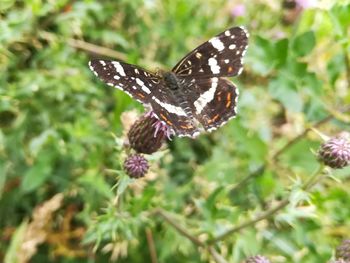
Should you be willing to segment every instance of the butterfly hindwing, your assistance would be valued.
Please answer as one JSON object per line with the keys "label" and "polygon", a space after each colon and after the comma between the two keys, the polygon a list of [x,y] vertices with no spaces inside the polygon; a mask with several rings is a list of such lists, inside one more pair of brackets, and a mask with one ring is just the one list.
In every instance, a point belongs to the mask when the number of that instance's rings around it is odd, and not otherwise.
{"label": "butterfly hindwing", "polygon": [[199,134],[199,130],[197,126],[196,126],[191,118],[187,116],[187,114],[179,107],[167,103],[167,104],[163,103],[159,104],[156,100],[152,105],[152,109],[154,113],[155,113],[159,120],[163,121],[167,126],[172,128],[176,135],[181,136],[195,137]]}
{"label": "butterfly hindwing", "polygon": [[179,76],[186,77],[205,77],[207,78],[212,77],[225,76],[225,77],[238,75],[242,71],[243,65],[242,59],[245,53],[248,43],[248,32],[242,27],[233,27],[221,33],[207,41],[195,49],[182,59],[178,63],[172,70],[174,72]]}
{"label": "butterfly hindwing", "polygon": [[223,125],[229,120],[237,115],[237,103],[239,92],[235,85],[227,79],[214,77],[208,81],[202,81],[201,85],[202,87],[206,85],[210,86],[205,93],[202,93],[202,95],[194,101],[195,115],[198,121],[199,121],[206,131],[210,131],[214,130]]}

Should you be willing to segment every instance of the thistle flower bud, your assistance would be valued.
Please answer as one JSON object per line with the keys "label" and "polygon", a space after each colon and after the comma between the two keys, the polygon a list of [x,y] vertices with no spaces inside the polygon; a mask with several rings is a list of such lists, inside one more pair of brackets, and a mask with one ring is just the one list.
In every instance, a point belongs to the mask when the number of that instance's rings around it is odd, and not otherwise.
{"label": "thistle flower bud", "polygon": [[332,168],[339,169],[348,166],[350,163],[350,134],[345,132],[344,132],[339,135],[332,138],[322,144],[318,152],[318,159],[326,165]]}
{"label": "thistle flower bud", "polygon": [[248,258],[245,262],[248,263],[270,263],[270,262],[267,258],[263,256],[257,255],[258,256],[253,256]]}
{"label": "thistle flower bud", "polygon": [[127,157],[127,158],[124,162],[124,169],[127,174],[132,178],[139,178],[144,177],[147,172],[149,168],[148,162],[142,155],[136,154],[135,155],[131,155]]}
{"label": "thistle flower bud", "polygon": [[339,259],[345,260],[350,262],[350,239],[346,239],[348,240],[345,240],[337,247],[336,252],[336,258]]}
{"label": "thistle flower bud", "polygon": [[149,112],[143,116],[132,125],[128,133],[128,137],[131,148],[132,148],[139,153],[151,154],[157,151],[162,145],[165,140],[170,137],[173,133],[172,129],[162,122],[155,116],[153,112]]}

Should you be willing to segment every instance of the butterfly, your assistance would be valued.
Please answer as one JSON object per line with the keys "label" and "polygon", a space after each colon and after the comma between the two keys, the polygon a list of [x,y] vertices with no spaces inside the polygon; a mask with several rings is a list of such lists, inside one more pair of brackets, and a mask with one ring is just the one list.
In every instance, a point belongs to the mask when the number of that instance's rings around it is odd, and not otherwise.
{"label": "butterfly", "polygon": [[199,46],[179,61],[171,71],[161,71],[154,73],[137,66],[118,61],[94,59],[89,62],[89,67],[95,75],[108,85],[118,88],[146,106],[151,108],[157,118],[171,128],[176,135],[181,136],[195,137],[202,131],[213,131],[237,115],[237,101],[239,93],[237,87],[225,77],[239,76],[243,69],[243,60],[248,44],[249,33],[242,27],[233,27],[217,35]]}

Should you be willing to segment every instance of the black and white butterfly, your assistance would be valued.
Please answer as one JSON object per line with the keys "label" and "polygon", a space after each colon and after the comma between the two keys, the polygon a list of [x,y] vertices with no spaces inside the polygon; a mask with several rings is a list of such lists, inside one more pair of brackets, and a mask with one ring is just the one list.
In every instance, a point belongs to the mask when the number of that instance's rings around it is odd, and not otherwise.
{"label": "black and white butterfly", "polygon": [[137,66],[118,61],[111,61],[94,59],[89,62],[90,69],[103,81],[107,84],[122,90],[133,98],[147,106],[150,106],[157,117],[173,129],[176,135],[194,137],[199,134],[201,130],[211,131],[223,125],[230,119],[236,116],[236,109],[238,94],[238,90],[235,85],[225,78],[238,75],[242,72],[243,68],[242,60],[246,51],[248,43],[248,32],[242,27],[233,27],[221,33],[199,46],[178,62],[176,66],[169,72],[163,72],[151,73]]}

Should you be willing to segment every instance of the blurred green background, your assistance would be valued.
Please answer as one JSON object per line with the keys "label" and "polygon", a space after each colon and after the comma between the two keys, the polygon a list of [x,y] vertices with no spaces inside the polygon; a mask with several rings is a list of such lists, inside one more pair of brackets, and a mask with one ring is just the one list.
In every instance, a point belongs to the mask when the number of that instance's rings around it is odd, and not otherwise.
{"label": "blurred green background", "polygon": [[[350,238],[350,168],[329,172],[332,176],[322,180],[309,193],[299,187],[319,167],[314,153],[322,141],[316,132],[308,132],[279,155],[273,155],[291,140],[319,121],[331,115],[318,129],[329,136],[349,129],[350,115],[339,110],[350,103],[350,1],[305,1],[231,0],[190,1],[182,0],[57,1],[29,0],[24,1],[0,0],[0,262],[180,262],[220,262],[210,250],[193,243],[156,211],[164,211],[187,231],[203,242],[251,219],[272,207],[280,200],[287,198],[290,204],[270,217],[243,229],[214,244],[217,253],[228,262],[241,262],[250,255],[263,254],[273,262],[326,262],[332,258],[335,248],[343,238]],[[233,79],[240,89],[239,116],[215,132],[202,135],[196,139],[174,138],[162,151],[147,157],[152,168],[145,178],[131,181],[120,168],[127,153],[121,148],[124,130],[120,118],[123,113],[135,109],[142,113],[142,107],[122,92],[104,85],[90,71],[86,63],[93,57],[119,59],[151,70],[172,68],[179,59],[204,41],[234,25],[244,25],[251,34],[242,76]],[[264,171],[250,180],[244,179],[263,165]]]}

